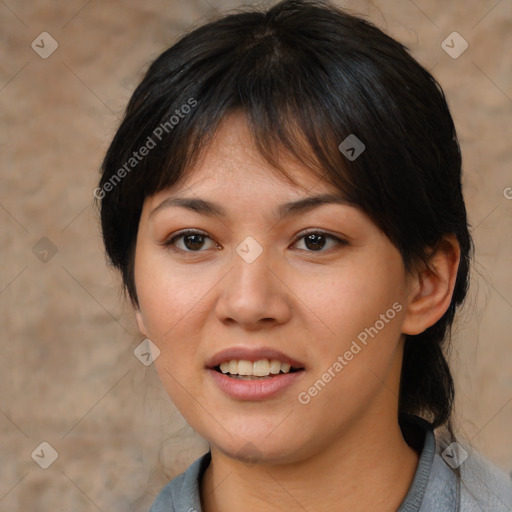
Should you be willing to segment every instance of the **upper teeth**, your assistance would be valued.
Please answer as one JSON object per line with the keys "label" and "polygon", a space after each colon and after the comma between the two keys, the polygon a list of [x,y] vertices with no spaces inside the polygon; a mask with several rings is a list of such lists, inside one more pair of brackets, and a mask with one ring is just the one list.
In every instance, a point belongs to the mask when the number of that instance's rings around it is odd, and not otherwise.
{"label": "upper teeth", "polygon": [[291,367],[289,363],[284,363],[274,359],[270,360],[266,359],[262,359],[254,362],[246,360],[233,360],[224,362],[220,364],[221,373],[229,373],[233,375],[256,376],[267,376],[271,374],[277,374],[281,372],[288,373]]}

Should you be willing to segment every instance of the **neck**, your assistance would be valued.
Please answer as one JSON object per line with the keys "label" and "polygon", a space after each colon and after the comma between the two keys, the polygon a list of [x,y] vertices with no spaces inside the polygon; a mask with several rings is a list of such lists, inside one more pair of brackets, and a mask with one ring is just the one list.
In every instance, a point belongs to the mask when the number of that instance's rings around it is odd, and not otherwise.
{"label": "neck", "polygon": [[[396,511],[411,485],[418,462],[418,455],[405,441],[395,417],[383,418],[367,417],[358,422],[327,449],[308,458],[288,464],[259,464],[250,465],[228,457],[213,447],[211,451],[212,460],[203,477],[201,484],[202,505],[204,512],[237,512],[241,509],[274,512],[280,510],[307,511],[333,510],[359,512],[374,510],[381,512]],[[377,420],[379,428],[375,428]]]}

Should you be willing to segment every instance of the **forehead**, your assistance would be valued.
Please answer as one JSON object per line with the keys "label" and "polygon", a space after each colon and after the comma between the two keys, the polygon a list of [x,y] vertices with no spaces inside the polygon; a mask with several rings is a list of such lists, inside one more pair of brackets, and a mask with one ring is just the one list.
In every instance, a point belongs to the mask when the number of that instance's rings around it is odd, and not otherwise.
{"label": "forehead", "polygon": [[334,192],[338,190],[326,179],[321,178],[308,167],[288,152],[281,150],[277,152],[279,169],[266,159],[257,148],[250,126],[245,115],[237,112],[225,117],[220,124],[211,140],[203,149],[192,166],[188,168],[179,184],[168,191],[194,187],[206,188],[216,183],[228,188],[253,187],[263,187],[263,185],[305,193],[313,189],[325,192]]}

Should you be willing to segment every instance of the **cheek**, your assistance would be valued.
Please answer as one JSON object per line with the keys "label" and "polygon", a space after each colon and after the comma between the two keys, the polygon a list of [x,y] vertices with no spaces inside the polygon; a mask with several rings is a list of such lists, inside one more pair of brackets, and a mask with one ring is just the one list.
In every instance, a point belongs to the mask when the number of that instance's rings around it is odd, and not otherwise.
{"label": "cheek", "polygon": [[327,326],[323,335],[311,340],[310,360],[314,362],[311,373],[301,387],[301,394],[298,398],[300,404],[306,404],[312,423],[322,417],[323,428],[335,431],[339,426],[340,418],[338,412],[342,410],[344,421],[362,412],[377,394],[384,389],[385,400],[391,400],[396,386],[396,377],[399,373],[399,350],[402,318],[404,309],[402,295],[403,291],[396,281],[400,274],[396,269],[386,268],[386,273],[368,268],[364,274],[352,273],[342,276],[339,280],[331,282],[327,293],[314,292],[308,298],[319,313],[323,324]]}
{"label": "cheek", "polygon": [[196,342],[200,337],[197,333],[200,323],[197,316],[202,314],[201,298],[205,293],[200,280],[194,279],[190,272],[178,272],[175,266],[170,265],[162,255],[146,254],[142,249],[136,256],[135,274],[140,314],[146,335],[160,349],[160,355],[154,363],[161,379],[173,399],[177,399],[175,387],[194,371]]}
{"label": "cheek", "polygon": [[[308,310],[316,317],[319,330],[315,342],[315,355],[322,359],[349,348],[350,344],[362,333],[363,340],[365,329],[371,329],[377,323],[380,338],[384,337],[395,340],[399,337],[401,324],[396,309],[403,309],[404,297],[404,277],[400,255],[391,252],[386,259],[372,255],[350,259],[343,267],[323,276],[317,276],[313,279],[301,277],[297,279],[294,289],[298,297],[303,298],[304,311]],[[383,320],[385,327],[381,328]],[[395,303],[399,304],[393,309]],[[384,314],[384,320],[380,319]]]}
{"label": "cheek", "polygon": [[160,355],[155,361],[155,367],[162,383],[172,401],[187,419],[194,408],[189,396],[199,397],[201,393],[201,385],[191,375],[201,375],[197,353],[201,338],[201,327],[206,310],[206,302],[204,298],[211,286],[205,276],[201,277],[187,269],[170,264],[164,254],[155,254],[142,248],[137,254],[135,269],[135,276],[140,312],[147,336],[160,349]]}
{"label": "cheek", "polygon": [[190,326],[188,317],[193,316],[208,288],[208,280],[199,277],[192,267],[171,265],[170,260],[165,251],[151,252],[142,247],[137,251],[135,267],[135,279],[141,314],[148,335],[163,341],[167,338],[173,336],[173,332],[180,329],[180,324],[186,323]]}

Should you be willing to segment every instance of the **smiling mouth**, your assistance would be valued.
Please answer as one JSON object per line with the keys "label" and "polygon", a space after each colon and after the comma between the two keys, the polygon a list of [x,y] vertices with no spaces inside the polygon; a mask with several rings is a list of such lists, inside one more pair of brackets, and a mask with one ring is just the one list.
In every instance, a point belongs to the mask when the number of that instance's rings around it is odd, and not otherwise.
{"label": "smiling mouth", "polygon": [[287,363],[282,362],[276,359],[262,359],[257,361],[239,360],[234,360],[226,361],[212,368],[219,373],[225,374],[228,377],[241,380],[255,380],[270,379],[275,377],[281,375],[303,371],[305,368],[296,368]]}

